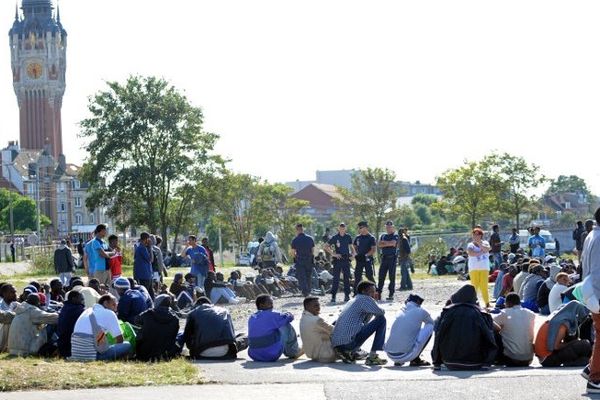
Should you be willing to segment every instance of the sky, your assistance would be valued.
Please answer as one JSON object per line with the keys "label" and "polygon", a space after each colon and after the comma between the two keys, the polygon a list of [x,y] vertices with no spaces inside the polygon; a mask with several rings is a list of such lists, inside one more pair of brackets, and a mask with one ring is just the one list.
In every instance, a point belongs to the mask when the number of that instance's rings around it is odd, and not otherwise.
{"label": "sky", "polygon": [[[540,166],[546,177],[575,174],[585,179],[593,192],[600,194],[600,168],[593,167],[600,125],[600,2],[593,0],[570,2],[548,0],[460,1],[253,0],[60,0],[62,22],[68,32],[67,89],[63,104],[63,143],[68,162],[80,163],[85,159],[77,123],[87,116],[88,97],[105,87],[105,81],[123,81],[131,74],[162,76],[186,93],[191,102],[203,109],[206,130],[221,135],[216,150],[230,159],[233,170],[260,176],[272,182],[313,179],[316,170],[386,167],[395,171],[399,180],[431,182],[446,169],[457,167],[465,160],[478,160],[493,150],[508,151]],[[0,146],[18,138],[18,110],[11,79],[8,33],[14,18],[14,0],[0,1],[0,24],[6,31],[0,38]]]}

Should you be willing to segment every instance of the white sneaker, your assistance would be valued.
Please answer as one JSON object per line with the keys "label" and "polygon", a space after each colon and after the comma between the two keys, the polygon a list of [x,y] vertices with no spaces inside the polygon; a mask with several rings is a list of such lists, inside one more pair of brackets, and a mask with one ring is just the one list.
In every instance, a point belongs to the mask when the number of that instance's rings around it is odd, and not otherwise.
{"label": "white sneaker", "polygon": [[229,304],[239,304],[240,302],[240,300],[236,298],[233,298],[233,297],[229,299]]}

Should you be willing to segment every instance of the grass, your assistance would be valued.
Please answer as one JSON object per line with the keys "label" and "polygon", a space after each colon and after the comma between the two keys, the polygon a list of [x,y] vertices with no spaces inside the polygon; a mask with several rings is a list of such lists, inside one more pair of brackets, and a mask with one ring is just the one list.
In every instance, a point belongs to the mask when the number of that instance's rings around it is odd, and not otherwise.
{"label": "grass", "polygon": [[200,384],[204,382],[200,374],[199,369],[184,359],[177,359],[170,362],[156,363],[124,362],[113,362],[109,363],[99,362],[84,363],[72,362],[56,359],[19,358],[2,355],[0,359],[2,370],[0,377],[0,392],[32,390],[56,390],[85,389],[107,387],[153,386],[164,385],[189,385]]}

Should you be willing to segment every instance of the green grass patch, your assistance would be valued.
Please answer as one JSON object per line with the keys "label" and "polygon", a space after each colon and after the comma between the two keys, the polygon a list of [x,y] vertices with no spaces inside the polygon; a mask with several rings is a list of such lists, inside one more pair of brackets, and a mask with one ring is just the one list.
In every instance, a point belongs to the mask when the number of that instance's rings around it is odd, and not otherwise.
{"label": "green grass patch", "polygon": [[177,359],[170,362],[155,363],[125,362],[93,362],[89,363],[69,362],[57,359],[19,358],[2,355],[0,359],[2,370],[0,377],[0,392],[32,390],[57,390],[84,389],[108,387],[150,386],[167,385],[189,385],[200,384],[204,382],[200,373],[199,369],[184,359]]}

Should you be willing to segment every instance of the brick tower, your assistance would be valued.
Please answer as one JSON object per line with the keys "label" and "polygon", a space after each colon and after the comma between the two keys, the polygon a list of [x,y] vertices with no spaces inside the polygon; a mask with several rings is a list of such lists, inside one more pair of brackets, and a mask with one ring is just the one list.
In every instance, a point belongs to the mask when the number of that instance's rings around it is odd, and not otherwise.
{"label": "brick tower", "polygon": [[55,15],[52,0],[22,0],[22,15],[15,9],[15,19],[12,28],[9,32],[13,78],[13,84],[20,111],[20,143],[22,148],[34,150],[44,149],[57,160],[63,152],[62,141],[61,109],[65,86],[67,34],[63,28],[60,19],[60,12],[57,8]]}

